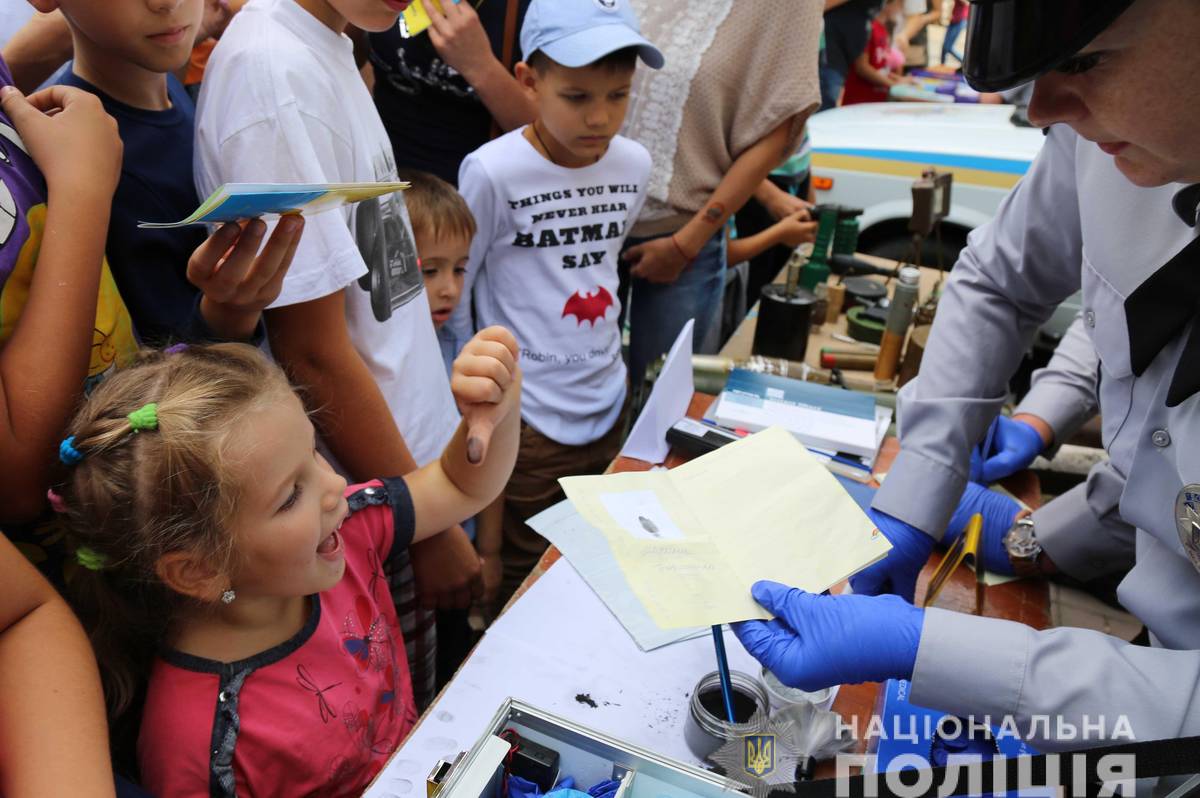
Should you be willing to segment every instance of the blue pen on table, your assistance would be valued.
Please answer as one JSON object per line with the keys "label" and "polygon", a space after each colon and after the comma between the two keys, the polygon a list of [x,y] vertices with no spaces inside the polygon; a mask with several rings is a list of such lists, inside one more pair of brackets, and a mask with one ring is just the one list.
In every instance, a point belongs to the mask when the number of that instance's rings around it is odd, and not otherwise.
{"label": "blue pen on table", "polygon": [[872,468],[861,461],[852,457],[846,456],[827,450],[806,447],[809,452],[820,457],[826,457],[833,461],[870,474]]}
{"label": "blue pen on table", "polygon": [[736,724],[733,706],[731,677],[721,628],[720,624],[712,626],[712,631],[723,699],[728,720],[730,724]]}

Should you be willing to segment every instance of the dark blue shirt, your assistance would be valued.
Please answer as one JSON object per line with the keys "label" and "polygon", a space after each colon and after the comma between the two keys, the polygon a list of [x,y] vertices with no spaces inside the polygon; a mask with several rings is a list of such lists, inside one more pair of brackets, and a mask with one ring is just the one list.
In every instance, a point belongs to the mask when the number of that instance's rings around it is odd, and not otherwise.
{"label": "dark blue shirt", "polygon": [[141,342],[154,347],[175,340],[208,340],[214,337],[198,312],[199,291],[187,280],[186,271],[190,255],[208,236],[203,226],[161,230],[138,229],[139,221],[175,221],[190,215],[199,205],[193,178],[194,120],[195,104],[182,85],[173,75],[167,75],[171,108],[164,111],[143,110],[119,102],[68,70],[63,75],[60,82],[95,94],[117,122],[124,149],[121,177],[114,198],[106,246],[107,259]]}
{"label": "dark blue shirt", "polygon": [[[432,173],[456,186],[459,166],[464,157],[491,139],[492,117],[472,87],[454,70],[442,61],[425,31],[409,39],[402,37],[398,24],[385,32],[369,34],[370,56],[376,76],[373,98],[392,143],[398,170],[417,169]],[[484,0],[474,3],[497,60],[502,59],[506,0]],[[529,0],[518,0],[518,18],[513,36],[517,39]],[[513,61],[520,59],[520,45],[514,40]]]}

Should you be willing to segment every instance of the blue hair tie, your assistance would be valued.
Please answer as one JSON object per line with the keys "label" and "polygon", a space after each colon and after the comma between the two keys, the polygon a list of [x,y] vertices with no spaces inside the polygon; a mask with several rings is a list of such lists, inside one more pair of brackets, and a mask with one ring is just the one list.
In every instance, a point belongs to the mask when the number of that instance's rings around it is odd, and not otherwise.
{"label": "blue hair tie", "polygon": [[84,454],[74,447],[75,436],[71,435],[61,442],[59,449],[59,457],[62,463],[68,466],[72,466],[77,464],[84,459]]}

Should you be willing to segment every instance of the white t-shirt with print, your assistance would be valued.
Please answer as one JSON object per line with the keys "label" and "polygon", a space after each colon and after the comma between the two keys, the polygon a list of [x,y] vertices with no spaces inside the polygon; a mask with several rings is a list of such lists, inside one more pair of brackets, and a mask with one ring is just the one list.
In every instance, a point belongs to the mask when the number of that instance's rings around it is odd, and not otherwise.
{"label": "white t-shirt with print", "polygon": [[[315,183],[396,180],[396,171],[389,139],[355,64],[350,40],[325,26],[293,0],[252,0],[234,19],[208,61],[197,113],[195,176],[201,197],[227,182],[292,182]],[[397,194],[310,216],[275,308],[311,301],[345,289],[345,313],[350,339],[375,379],[415,460],[421,465],[439,456],[459,421],[428,309],[404,201]]]}
{"label": "white t-shirt with print", "polygon": [[[626,392],[626,371],[621,352],[617,260],[628,228],[641,209],[652,162],[644,146],[618,135],[598,162],[575,170],[554,165],[539,154],[517,129],[483,146],[467,157],[460,168],[459,187],[474,215],[479,230],[472,244],[463,297],[473,296],[478,326],[502,325],[512,330],[520,346],[523,375],[522,415],[526,422],[551,439],[567,445],[583,445],[604,436],[616,421]],[[470,309],[464,300],[449,321],[461,341],[470,333]]]}

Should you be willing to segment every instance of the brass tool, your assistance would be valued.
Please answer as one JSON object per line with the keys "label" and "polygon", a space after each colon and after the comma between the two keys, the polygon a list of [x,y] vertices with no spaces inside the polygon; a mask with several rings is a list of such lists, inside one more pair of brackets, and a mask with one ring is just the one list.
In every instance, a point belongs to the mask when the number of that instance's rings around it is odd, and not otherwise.
{"label": "brass tool", "polygon": [[946,553],[930,581],[923,607],[928,608],[932,605],[950,577],[959,566],[966,563],[974,567],[976,580],[976,597],[974,614],[982,615],[985,597],[984,571],[979,553],[982,541],[983,516],[977,513],[970,520],[964,532]]}

